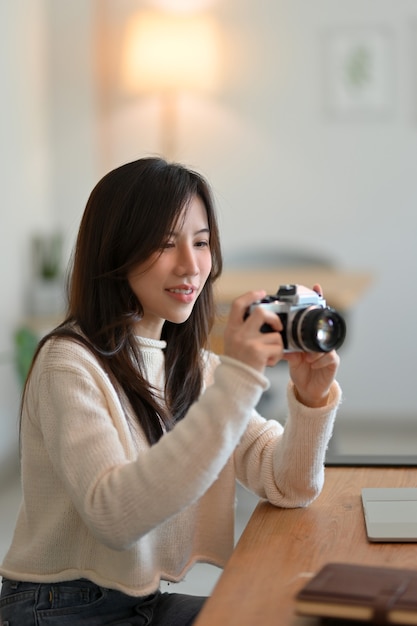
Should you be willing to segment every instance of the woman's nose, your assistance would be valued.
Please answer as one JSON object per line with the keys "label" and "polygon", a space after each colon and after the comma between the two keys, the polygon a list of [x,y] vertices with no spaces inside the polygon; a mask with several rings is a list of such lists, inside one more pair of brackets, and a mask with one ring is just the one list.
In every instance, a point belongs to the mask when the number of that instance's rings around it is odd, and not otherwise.
{"label": "woman's nose", "polygon": [[199,267],[197,262],[195,253],[193,248],[187,246],[180,250],[179,250],[177,262],[177,271],[179,275],[195,275],[199,272]]}

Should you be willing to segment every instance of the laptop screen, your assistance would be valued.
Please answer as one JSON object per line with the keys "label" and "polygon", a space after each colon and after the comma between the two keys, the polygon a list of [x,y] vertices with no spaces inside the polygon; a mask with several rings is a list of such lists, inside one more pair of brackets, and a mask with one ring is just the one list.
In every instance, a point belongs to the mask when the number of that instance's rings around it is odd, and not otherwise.
{"label": "laptop screen", "polygon": [[333,435],[326,456],[326,465],[353,466],[412,466],[417,467],[417,419],[401,420],[396,418],[389,422],[370,418],[357,419],[342,415],[337,416]]}

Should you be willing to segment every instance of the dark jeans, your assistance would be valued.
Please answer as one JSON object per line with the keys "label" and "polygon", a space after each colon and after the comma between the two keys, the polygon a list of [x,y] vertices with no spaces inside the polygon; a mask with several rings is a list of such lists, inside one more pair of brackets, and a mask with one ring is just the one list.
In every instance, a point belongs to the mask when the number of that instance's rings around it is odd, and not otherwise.
{"label": "dark jeans", "polygon": [[162,593],[158,591],[148,596],[136,598],[111,589],[103,588],[85,579],[49,584],[19,582],[3,579],[0,601],[0,625],[5,626],[184,626],[191,626],[198,614],[206,598],[172,593]]}

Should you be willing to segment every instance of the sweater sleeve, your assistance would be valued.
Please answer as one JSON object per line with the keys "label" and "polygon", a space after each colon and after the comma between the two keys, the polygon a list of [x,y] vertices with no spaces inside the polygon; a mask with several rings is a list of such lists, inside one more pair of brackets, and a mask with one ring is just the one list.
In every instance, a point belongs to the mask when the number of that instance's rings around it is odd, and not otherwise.
{"label": "sweater sleeve", "polygon": [[341,391],[337,382],[333,383],[328,405],[320,408],[307,408],[296,399],[293,385],[290,381],[288,388],[288,400],[289,414],[284,427],[274,420],[266,421],[254,412],[245,434],[235,452],[235,461],[237,477],[247,487],[276,506],[289,507],[306,506],[320,494],[324,480],[324,462],[326,450],[332,433],[336,411],[341,399]]}
{"label": "sweater sleeve", "polygon": [[127,549],[138,539],[169,518],[195,502],[214,482],[232,454],[246,428],[254,407],[268,383],[265,377],[232,361],[221,363],[214,372],[214,381],[191,408],[183,420],[151,447],[144,443],[134,459],[129,459],[125,417],[118,397],[105,374],[92,356],[86,354],[83,348],[60,341],[64,346],[52,346],[39,356],[30,384],[33,407],[26,407],[24,417],[31,420],[38,419],[45,447],[39,454],[46,454],[51,461],[53,469],[83,520],[99,541],[116,550]]}

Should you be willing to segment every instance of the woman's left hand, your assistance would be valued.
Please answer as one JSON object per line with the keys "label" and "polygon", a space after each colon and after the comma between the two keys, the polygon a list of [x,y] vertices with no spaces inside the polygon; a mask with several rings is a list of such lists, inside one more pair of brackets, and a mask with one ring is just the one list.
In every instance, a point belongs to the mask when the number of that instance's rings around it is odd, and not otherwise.
{"label": "woman's left hand", "polygon": [[[283,357],[289,362],[289,368],[290,376],[295,386],[296,394],[299,401],[305,405],[311,407],[315,407],[326,406],[331,386],[334,380],[340,361],[338,354],[334,350],[328,353],[318,352],[320,353],[300,352],[288,353]],[[320,285],[316,284],[313,288],[317,293],[321,294],[322,290]]]}
{"label": "woman's left hand", "polygon": [[333,383],[339,364],[340,359],[335,350],[327,353],[305,353],[297,352],[285,354],[284,358],[288,361],[290,376],[295,386],[296,395],[300,403],[313,408],[327,405],[331,385]]}

